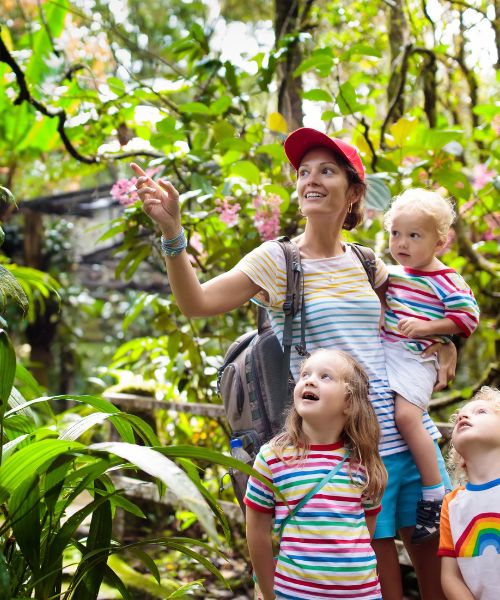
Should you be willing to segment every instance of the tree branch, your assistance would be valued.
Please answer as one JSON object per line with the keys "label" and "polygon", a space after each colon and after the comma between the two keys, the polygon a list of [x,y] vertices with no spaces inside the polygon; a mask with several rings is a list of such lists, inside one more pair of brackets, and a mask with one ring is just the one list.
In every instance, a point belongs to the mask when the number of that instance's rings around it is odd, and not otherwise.
{"label": "tree branch", "polygon": [[489,21],[489,20],[488,16],[486,12],[474,6],[473,6],[466,2],[461,0],[447,0],[451,3],[450,4],[459,6],[468,9],[472,10],[482,15],[485,19]]}
{"label": "tree branch", "polygon": [[384,148],[385,131],[391,120],[393,113],[397,106],[404,91],[404,86],[406,81],[406,77],[408,69],[408,59],[412,51],[413,46],[410,42],[404,46],[402,59],[399,86],[393,97],[387,113],[381,127],[380,138],[380,146]]}
{"label": "tree branch", "polygon": [[[471,387],[474,395],[482,386],[489,385],[498,385],[498,381],[500,374],[498,361],[489,364],[485,370],[481,375],[480,379]],[[463,399],[460,391],[454,391],[452,392],[430,401],[429,409],[438,409],[443,408]]]}

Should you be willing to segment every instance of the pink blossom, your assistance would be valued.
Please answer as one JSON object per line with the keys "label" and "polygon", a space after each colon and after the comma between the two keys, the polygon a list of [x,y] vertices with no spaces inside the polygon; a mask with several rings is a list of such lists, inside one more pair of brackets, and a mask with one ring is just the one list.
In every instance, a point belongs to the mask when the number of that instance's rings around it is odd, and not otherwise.
{"label": "pink blossom", "polygon": [[227,196],[222,199],[216,199],[216,210],[220,215],[220,220],[225,223],[229,227],[236,225],[238,221],[238,213],[241,208],[239,203],[234,202],[234,198]]}
{"label": "pink blossom", "polygon": [[[129,179],[124,178],[115,182],[110,191],[110,196],[124,206],[128,206],[139,200],[136,188],[137,178],[133,177]],[[146,176],[152,177],[164,168],[161,166],[150,168],[145,170]]]}
{"label": "pink blossom", "polygon": [[493,119],[491,124],[494,131],[497,137],[500,137],[500,114],[496,114]]}
{"label": "pink blossom", "polygon": [[[208,255],[207,254],[202,243],[200,234],[197,232],[195,232],[190,235],[189,242],[190,247],[196,251],[198,259],[201,261],[206,259]],[[192,264],[197,264],[195,257],[191,254],[189,254],[189,259]]]}
{"label": "pink blossom", "polygon": [[282,198],[275,194],[271,194],[265,197],[258,195],[253,198],[253,205],[256,210],[254,221],[256,227],[262,240],[265,241],[275,238],[279,234],[280,228],[280,206],[282,202]]}
{"label": "pink blossom", "polygon": [[486,164],[480,164],[475,165],[473,169],[473,175],[472,188],[477,191],[485,187],[488,183],[494,179],[496,175],[495,171],[488,170]]}

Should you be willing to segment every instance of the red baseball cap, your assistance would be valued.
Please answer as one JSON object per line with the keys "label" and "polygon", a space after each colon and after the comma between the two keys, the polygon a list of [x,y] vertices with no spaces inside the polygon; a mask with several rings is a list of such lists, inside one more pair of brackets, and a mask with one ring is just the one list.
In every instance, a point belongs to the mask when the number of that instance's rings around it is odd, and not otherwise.
{"label": "red baseball cap", "polygon": [[317,130],[304,127],[296,130],[289,134],[284,143],[284,148],[286,156],[293,167],[298,171],[303,156],[311,149],[317,147],[325,147],[342,156],[347,160],[356,171],[363,182],[366,179],[363,165],[357,149],[353,146],[338,138],[332,138]]}

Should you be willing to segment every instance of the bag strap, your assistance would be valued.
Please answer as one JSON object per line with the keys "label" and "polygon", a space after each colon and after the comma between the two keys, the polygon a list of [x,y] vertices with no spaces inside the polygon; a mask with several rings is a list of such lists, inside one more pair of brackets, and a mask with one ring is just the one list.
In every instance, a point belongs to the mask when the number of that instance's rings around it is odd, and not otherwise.
{"label": "bag strap", "polygon": [[337,464],[330,472],[325,475],[323,479],[316,484],[286,516],[280,524],[279,536],[280,541],[285,527],[289,520],[297,514],[299,510],[335,476],[344,464],[350,453],[347,449],[343,459],[337,463]]}
{"label": "bag strap", "polygon": [[283,304],[283,312],[285,316],[282,341],[283,349],[282,377],[283,387],[282,393],[277,400],[277,406],[278,414],[282,414],[288,400],[289,388],[289,379],[291,356],[291,349],[293,341],[293,318],[300,308],[301,312],[301,343],[305,347],[305,318],[303,284],[303,275],[299,249],[295,243],[290,240],[287,236],[283,236],[275,240],[281,247],[284,253],[286,266],[287,282],[285,301]]}
{"label": "bag strap", "polygon": [[376,263],[376,259],[374,251],[372,249],[357,243],[349,243],[350,247],[361,263],[367,275],[369,281],[372,288],[375,289]]}

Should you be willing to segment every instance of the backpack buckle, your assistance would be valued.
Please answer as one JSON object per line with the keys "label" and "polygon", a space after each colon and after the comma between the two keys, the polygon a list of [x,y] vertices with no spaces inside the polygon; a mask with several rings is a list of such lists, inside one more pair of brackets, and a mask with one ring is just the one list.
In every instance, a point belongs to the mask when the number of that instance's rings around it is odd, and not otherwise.
{"label": "backpack buckle", "polygon": [[283,304],[282,308],[285,315],[288,315],[292,313],[293,307],[293,296],[291,299],[287,299]]}

